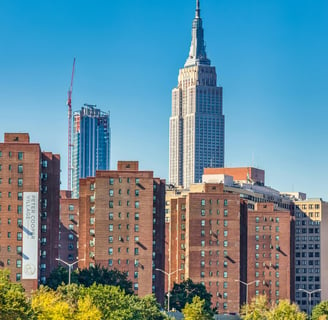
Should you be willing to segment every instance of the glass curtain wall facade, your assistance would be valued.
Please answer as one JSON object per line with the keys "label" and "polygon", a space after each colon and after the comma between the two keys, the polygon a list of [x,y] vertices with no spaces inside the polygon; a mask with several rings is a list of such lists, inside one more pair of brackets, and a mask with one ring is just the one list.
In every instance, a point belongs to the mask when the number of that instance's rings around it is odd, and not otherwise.
{"label": "glass curtain wall facade", "polygon": [[72,180],[72,198],[78,198],[79,194],[79,179],[89,177],[95,176],[97,170],[110,170],[110,118],[109,113],[103,112],[94,105],[89,105],[85,104],[80,111],[74,113],[73,122],[73,150],[72,165],[73,169]]}

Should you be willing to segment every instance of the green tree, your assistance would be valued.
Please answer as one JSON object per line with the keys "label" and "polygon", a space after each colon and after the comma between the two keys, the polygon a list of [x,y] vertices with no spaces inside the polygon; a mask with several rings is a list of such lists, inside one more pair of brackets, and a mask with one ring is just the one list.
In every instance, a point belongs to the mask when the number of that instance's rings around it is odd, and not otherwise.
{"label": "green tree", "polygon": [[13,320],[18,320],[33,319],[33,314],[30,303],[25,294],[24,289],[21,284],[13,283],[10,280],[10,271],[3,268],[0,272],[0,319]]}
{"label": "green tree", "polygon": [[192,303],[187,303],[182,311],[184,315],[184,319],[187,320],[208,320],[213,319],[213,315],[206,310],[205,307],[205,299],[201,300],[200,297],[196,296],[194,297],[193,298]]}
{"label": "green tree", "polygon": [[299,307],[295,304],[291,304],[289,300],[280,300],[278,305],[274,306],[271,310],[267,312],[267,319],[270,320],[305,320],[307,319],[307,315],[299,310]]}
{"label": "green tree", "polygon": [[211,307],[211,301],[212,295],[206,290],[205,286],[200,283],[194,283],[191,279],[187,279],[179,284],[174,284],[173,288],[170,293],[170,308],[174,308],[179,311],[183,309],[187,303],[191,304],[193,299],[196,295],[202,300],[204,300],[204,309],[213,315],[214,313]]}
{"label": "green tree", "polygon": [[270,305],[265,295],[261,295],[253,298],[251,303],[242,307],[241,312],[242,319],[247,320],[306,320],[307,318],[306,314],[301,312],[296,304],[291,304],[289,300],[281,300],[278,305]]}
{"label": "green tree", "polygon": [[107,269],[107,268],[96,265],[95,267],[91,267],[88,269],[84,269],[79,271],[77,280],[79,284],[81,284],[87,287],[91,286],[94,283],[101,284],[105,285],[118,286],[122,289],[129,294],[133,294],[132,286],[132,282],[129,280],[126,272],[121,272],[117,269],[111,270]]}
{"label": "green tree", "polygon": [[33,294],[32,300],[32,307],[36,316],[38,320],[51,320],[49,319],[58,320],[73,319],[74,309],[69,303],[69,302],[64,300],[60,292],[55,291],[48,287],[42,286]]}
{"label": "green tree", "polygon": [[133,297],[134,301],[134,303],[132,306],[134,314],[134,318],[132,319],[149,320],[162,320],[167,319],[167,318],[164,313],[160,311],[161,306],[157,303],[156,298],[152,295],[147,295],[146,297],[140,298],[136,296]]}
{"label": "green tree", "polygon": [[[68,284],[68,269],[63,267],[64,266],[58,266],[57,268],[52,271],[46,281],[46,285],[51,288],[55,290],[57,289],[57,287],[63,284]],[[71,283],[73,283],[76,281],[72,281],[71,279]]]}
{"label": "green tree", "polygon": [[322,301],[322,302],[318,304],[313,308],[312,313],[312,320],[320,320],[325,319],[325,315],[327,320],[328,318],[328,301]]}
{"label": "green tree", "polygon": [[[118,286],[122,289],[129,294],[133,294],[132,286],[132,282],[129,280],[126,272],[121,272],[117,269],[111,270],[97,265],[94,267],[90,267],[89,269],[75,270],[71,273],[71,283],[79,284],[88,287],[95,283],[98,284]],[[68,283],[68,269],[61,266],[53,270],[47,280],[46,285],[53,289],[57,289],[58,286]]]}
{"label": "green tree", "polygon": [[254,297],[251,302],[250,304],[246,304],[242,306],[240,314],[241,314],[243,320],[267,320],[267,313],[270,309],[270,306],[265,295],[259,295],[261,296]]}

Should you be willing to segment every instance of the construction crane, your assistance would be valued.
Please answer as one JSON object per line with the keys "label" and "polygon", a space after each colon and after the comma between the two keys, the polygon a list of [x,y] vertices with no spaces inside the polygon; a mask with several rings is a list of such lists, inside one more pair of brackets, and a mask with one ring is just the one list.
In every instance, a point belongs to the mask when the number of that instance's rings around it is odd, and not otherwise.
{"label": "construction crane", "polygon": [[71,101],[72,96],[73,84],[75,69],[75,61],[76,60],[74,57],[72,70],[71,81],[70,86],[68,92],[68,98],[67,102],[68,110],[68,171],[67,190],[71,192],[71,184],[72,164],[71,154],[72,152],[72,143],[71,139],[72,131],[72,104],[71,106],[72,99]]}

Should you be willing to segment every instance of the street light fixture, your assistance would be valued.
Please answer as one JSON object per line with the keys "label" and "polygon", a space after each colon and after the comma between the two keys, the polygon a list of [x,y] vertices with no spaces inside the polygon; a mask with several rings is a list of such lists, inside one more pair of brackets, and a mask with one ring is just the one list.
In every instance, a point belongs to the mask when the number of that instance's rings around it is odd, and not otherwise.
{"label": "street light fixture", "polygon": [[170,309],[170,291],[171,279],[171,275],[179,271],[184,270],[182,269],[178,269],[170,273],[168,273],[165,271],[161,269],[157,268],[154,270],[161,272],[167,276],[168,276],[168,295],[167,293],[168,297],[168,310],[167,310],[169,313]]}
{"label": "street light fixture", "polygon": [[[242,284],[246,286],[246,304],[248,304],[248,289],[249,285],[256,283],[260,282],[258,281],[260,280],[255,280],[248,283],[245,282],[238,279],[235,279],[236,282],[240,282]],[[246,308],[246,316],[247,314],[247,306]]]}
{"label": "street light fixture", "polygon": [[68,283],[70,286],[71,282],[71,272],[72,266],[79,262],[79,261],[83,261],[86,259],[80,259],[72,263],[68,263],[65,261],[59,258],[56,258],[56,260],[60,262],[65,264],[67,267],[68,265],[69,275]]}
{"label": "street light fixture", "polygon": [[323,289],[318,289],[310,291],[300,288],[302,289],[297,289],[300,291],[301,291],[305,292],[308,296],[310,307],[307,308],[308,312],[309,317],[312,311],[312,303],[311,298],[313,293],[318,292],[319,292]]}

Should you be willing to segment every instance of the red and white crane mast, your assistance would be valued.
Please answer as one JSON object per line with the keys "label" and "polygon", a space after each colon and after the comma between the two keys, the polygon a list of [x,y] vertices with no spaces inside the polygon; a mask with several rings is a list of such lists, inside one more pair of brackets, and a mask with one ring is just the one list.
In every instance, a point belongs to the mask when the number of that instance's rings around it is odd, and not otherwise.
{"label": "red and white crane mast", "polygon": [[75,69],[75,61],[76,59],[74,57],[70,86],[68,92],[68,98],[67,102],[68,110],[68,169],[67,190],[71,192],[71,183],[72,165],[72,161],[71,157],[72,151],[72,147],[73,145],[71,140],[72,132],[72,104],[71,106],[72,99],[71,101],[72,96],[73,84]]}

